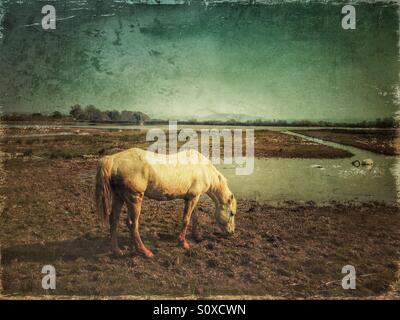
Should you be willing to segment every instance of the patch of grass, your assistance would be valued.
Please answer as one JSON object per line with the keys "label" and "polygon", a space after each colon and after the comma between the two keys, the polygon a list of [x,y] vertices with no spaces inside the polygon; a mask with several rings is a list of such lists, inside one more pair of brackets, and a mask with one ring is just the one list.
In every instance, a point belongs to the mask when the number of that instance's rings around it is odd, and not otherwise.
{"label": "patch of grass", "polygon": [[33,152],[33,150],[31,149],[27,149],[23,151],[23,156],[32,156]]}

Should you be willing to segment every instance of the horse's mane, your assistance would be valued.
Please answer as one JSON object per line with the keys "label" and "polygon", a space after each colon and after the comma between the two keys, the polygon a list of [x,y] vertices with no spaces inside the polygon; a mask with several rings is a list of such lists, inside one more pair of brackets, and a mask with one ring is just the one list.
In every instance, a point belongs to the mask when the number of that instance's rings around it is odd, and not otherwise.
{"label": "horse's mane", "polygon": [[215,174],[214,177],[213,185],[214,193],[222,200],[227,201],[232,193],[231,192],[228,186],[227,180],[213,165],[213,170]]}

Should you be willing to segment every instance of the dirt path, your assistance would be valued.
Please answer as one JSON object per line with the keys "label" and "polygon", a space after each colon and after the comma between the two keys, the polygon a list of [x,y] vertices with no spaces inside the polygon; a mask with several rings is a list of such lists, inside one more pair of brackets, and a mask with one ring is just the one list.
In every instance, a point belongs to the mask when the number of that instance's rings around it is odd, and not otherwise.
{"label": "dirt path", "polygon": [[400,155],[400,138],[396,130],[362,130],[340,129],[325,129],[323,130],[295,130],[295,132],[316,138],[351,146],[385,155]]}

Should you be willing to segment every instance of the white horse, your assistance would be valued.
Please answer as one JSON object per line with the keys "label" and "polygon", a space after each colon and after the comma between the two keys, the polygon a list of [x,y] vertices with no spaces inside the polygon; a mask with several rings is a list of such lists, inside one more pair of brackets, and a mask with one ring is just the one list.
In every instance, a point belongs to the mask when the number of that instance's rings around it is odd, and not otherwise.
{"label": "white horse", "polygon": [[[97,170],[96,181],[96,201],[99,214],[103,222],[110,227],[112,253],[119,255],[123,254],[118,246],[117,235],[117,227],[122,206],[126,203],[128,210],[127,224],[136,250],[147,257],[152,257],[153,253],[144,246],[139,233],[139,219],[141,211],[141,206],[144,196],[152,199],[161,200],[184,199],[185,203],[183,215],[183,226],[178,239],[185,249],[190,248],[186,236],[192,213],[202,194],[206,193],[215,203],[215,217],[220,227],[228,234],[234,233],[235,227],[236,199],[229,189],[225,178],[208,159],[195,150],[188,150],[172,155],[164,155],[166,162],[159,163],[150,159],[157,159],[157,154],[137,148],[132,148],[100,159]],[[197,213],[194,213],[193,233],[197,235]],[[198,161],[173,161],[177,158],[196,159]]]}

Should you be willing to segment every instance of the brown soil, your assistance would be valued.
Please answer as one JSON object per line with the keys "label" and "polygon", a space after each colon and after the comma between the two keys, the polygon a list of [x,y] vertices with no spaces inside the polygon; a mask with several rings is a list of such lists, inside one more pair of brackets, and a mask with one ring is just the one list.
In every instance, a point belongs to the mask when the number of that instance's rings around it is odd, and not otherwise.
{"label": "brown soil", "polygon": [[330,159],[335,158],[343,158],[353,156],[349,152],[306,140],[300,137],[295,136],[275,131],[263,130],[257,130],[255,133],[255,155],[258,157],[270,157],[293,158],[326,158]]}
{"label": "brown soil", "polygon": [[[35,296],[47,294],[41,287],[41,267],[46,264],[54,265],[57,272],[57,289],[50,294],[73,296],[84,295],[118,296],[123,295],[250,295],[292,298],[399,297],[398,270],[400,239],[400,222],[398,208],[378,203],[333,203],[322,207],[312,203],[284,203],[275,207],[244,200],[238,200],[237,231],[232,238],[223,238],[212,219],[212,205],[206,198],[200,202],[202,240],[197,242],[191,239],[191,249],[187,251],[178,246],[176,241],[181,217],[182,205],[181,201],[163,202],[145,200],[141,225],[142,238],[156,256],[149,260],[132,253],[120,258],[109,255],[109,239],[106,232],[99,227],[93,204],[93,187],[96,161],[92,159],[81,160],[45,159],[13,159],[5,161],[6,179],[0,194],[7,195],[0,223],[2,251],[2,282],[4,294]],[[341,268],[348,264],[355,266],[357,273],[357,290],[343,290],[341,286]],[[120,241],[123,246],[128,246],[128,235],[121,220]]]}
{"label": "brown soil", "polygon": [[343,144],[363,149],[382,154],[391,155],[400,155],[400,137],[396,130],[365,130],[343,129],[325,129],[321,130],[296,130],[297,133],[303,134],[312,137]]}

